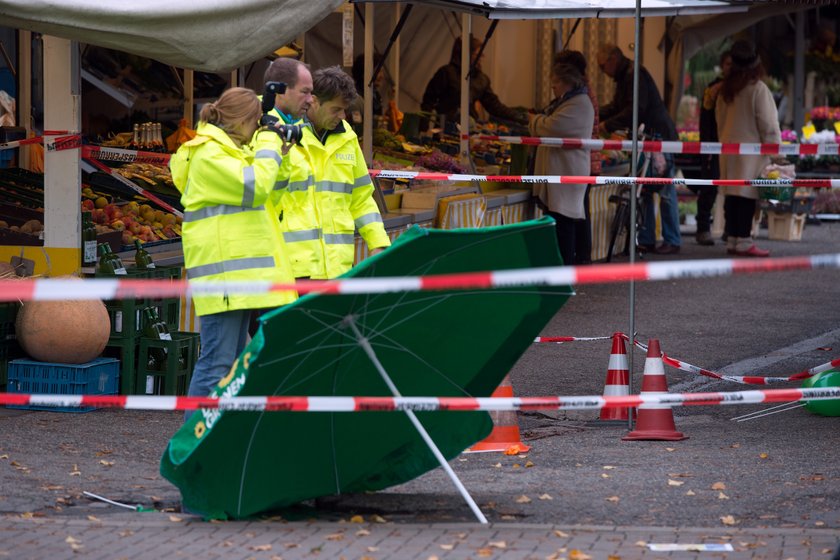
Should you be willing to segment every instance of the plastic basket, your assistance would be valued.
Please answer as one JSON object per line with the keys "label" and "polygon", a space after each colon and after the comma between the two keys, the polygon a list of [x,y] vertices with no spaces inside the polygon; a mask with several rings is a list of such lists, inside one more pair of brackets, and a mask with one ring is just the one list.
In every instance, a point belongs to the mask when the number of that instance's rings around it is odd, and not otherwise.
{"label": "plastic basket", "polygon": [[[84,364],[66,364],[42,362],[25,359],[12,360],[8,365],[8,392],[20,394],[84,395],[112,395],[117,393],[119,377],[119,361],[112,358],[99,358]],[[95,409],[95,407],[44,407],[25,405],[14,405],[7,408],[61,412],[87,412]]]}
{"label": "plastic basket", "polygon": [[[143,337],[140,341],[138,356],[137,381],[137,394],[186,395],[191,375],[197,359],[199,350],[199,334],[190,332],[172,332],[171,336],[172,340],[162,340]],[[150,365],[150,353],[157,349],[166,351],[165,361],[153,369]]]}

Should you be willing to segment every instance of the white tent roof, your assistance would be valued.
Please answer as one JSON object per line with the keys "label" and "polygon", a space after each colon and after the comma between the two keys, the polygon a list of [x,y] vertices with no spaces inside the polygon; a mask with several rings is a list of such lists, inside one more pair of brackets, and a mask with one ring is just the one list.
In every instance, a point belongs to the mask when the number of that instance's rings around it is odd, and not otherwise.
{"label": "white tent roof", "polygon": [[314,25],[342,4],[342,0],[202,0],[191,2],[177,2],[170,0],[144,0],[140,2],[89,0],[0,0],[0,25],[37,32],[145,56],[179,67],[218,72],[235,68],[274,51]]}
{"label": "white tent roof", "polygon": [[[422,0],[409,3],[431,5],[446,9],[467,12],[493,19],[542,19],[567,18],[634,17],[636,7],[636,0],[444,0]],[[641,0],[641,16],[669,16],[745,11],[747,6],[739,6],[723,0]],[[397,0],[351,0],[355,2],[393,2]]]}

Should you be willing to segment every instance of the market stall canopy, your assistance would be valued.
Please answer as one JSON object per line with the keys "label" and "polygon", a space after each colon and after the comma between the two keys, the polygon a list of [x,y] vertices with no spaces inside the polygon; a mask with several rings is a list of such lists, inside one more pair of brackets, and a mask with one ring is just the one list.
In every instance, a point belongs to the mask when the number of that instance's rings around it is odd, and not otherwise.
{"label": "market stall canopy", "polygon": [[[427,5],[484,16],[490,19],[542,19],[575,18],[634,17],[637,0],[544,0],[537,2],[526,0],[424,0],[410,3]],[[702,13],[718,13],[744,11],[747,6],[722,0],[641,0],[641,13],[642,17],[688,15]],[[357,3],[366,2],[392,2],[396,0],[352,0]]]}
{"label": "market stall canopy", "polygon": [[341,5],[344,0],[326,0],[315,2],[308,0],[205,0],[189,3],[166,0],[146,0],[140,3],[106,2],[99,0],[63,0],[59,2],[40,0],[0,0],[0,25],[32,31],[144,56],[175,66],[211,72],[226,71],[255,60],[292,41]]}

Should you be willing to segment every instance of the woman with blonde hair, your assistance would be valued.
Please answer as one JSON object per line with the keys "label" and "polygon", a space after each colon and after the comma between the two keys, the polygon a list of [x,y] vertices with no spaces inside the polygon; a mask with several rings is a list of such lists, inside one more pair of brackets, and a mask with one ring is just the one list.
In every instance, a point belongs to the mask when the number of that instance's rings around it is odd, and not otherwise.
{"label": "woman with blonde hair", "polygon": [[[187,278],[192,286],[207,281],[221,286],[226,282],[259,282],[290,283],[294,281],[275,211],[266,210],[266,205],[279,200],[280,191],[275,189],[282,160],[288,148],[274,128],[260,127],[261,109],[257,95],[248,88],[232,88],[225,91],[218,100],[202,107],[195,138],[181,146],[170,162],[173,180],[180,193],[185,212],[182,230],[182,240]],[[200,321],[201,349],[188,390],[189,396],[207,396],[225,375],[245,347],[251,310],[279,306],[293,301],[298,295],[292,291],[271,292],[262,294],[220,293],[193,296],[195,309]]]}

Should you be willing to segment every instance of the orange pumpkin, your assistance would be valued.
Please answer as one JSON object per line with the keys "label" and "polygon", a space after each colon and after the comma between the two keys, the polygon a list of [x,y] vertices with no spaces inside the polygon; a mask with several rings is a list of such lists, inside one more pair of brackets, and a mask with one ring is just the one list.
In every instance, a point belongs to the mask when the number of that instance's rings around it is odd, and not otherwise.
{"label": "orange pumpkin", "polygon": [[102,301],[96,300],[69,300],[65,301],[32,301],[23,303],[17,315],[15,327],[17,339],[25,352],[34,360],[46,362],[76,364],[89,362],[100,355],[107,344],[110,333],[110,321],[108,313]]}

